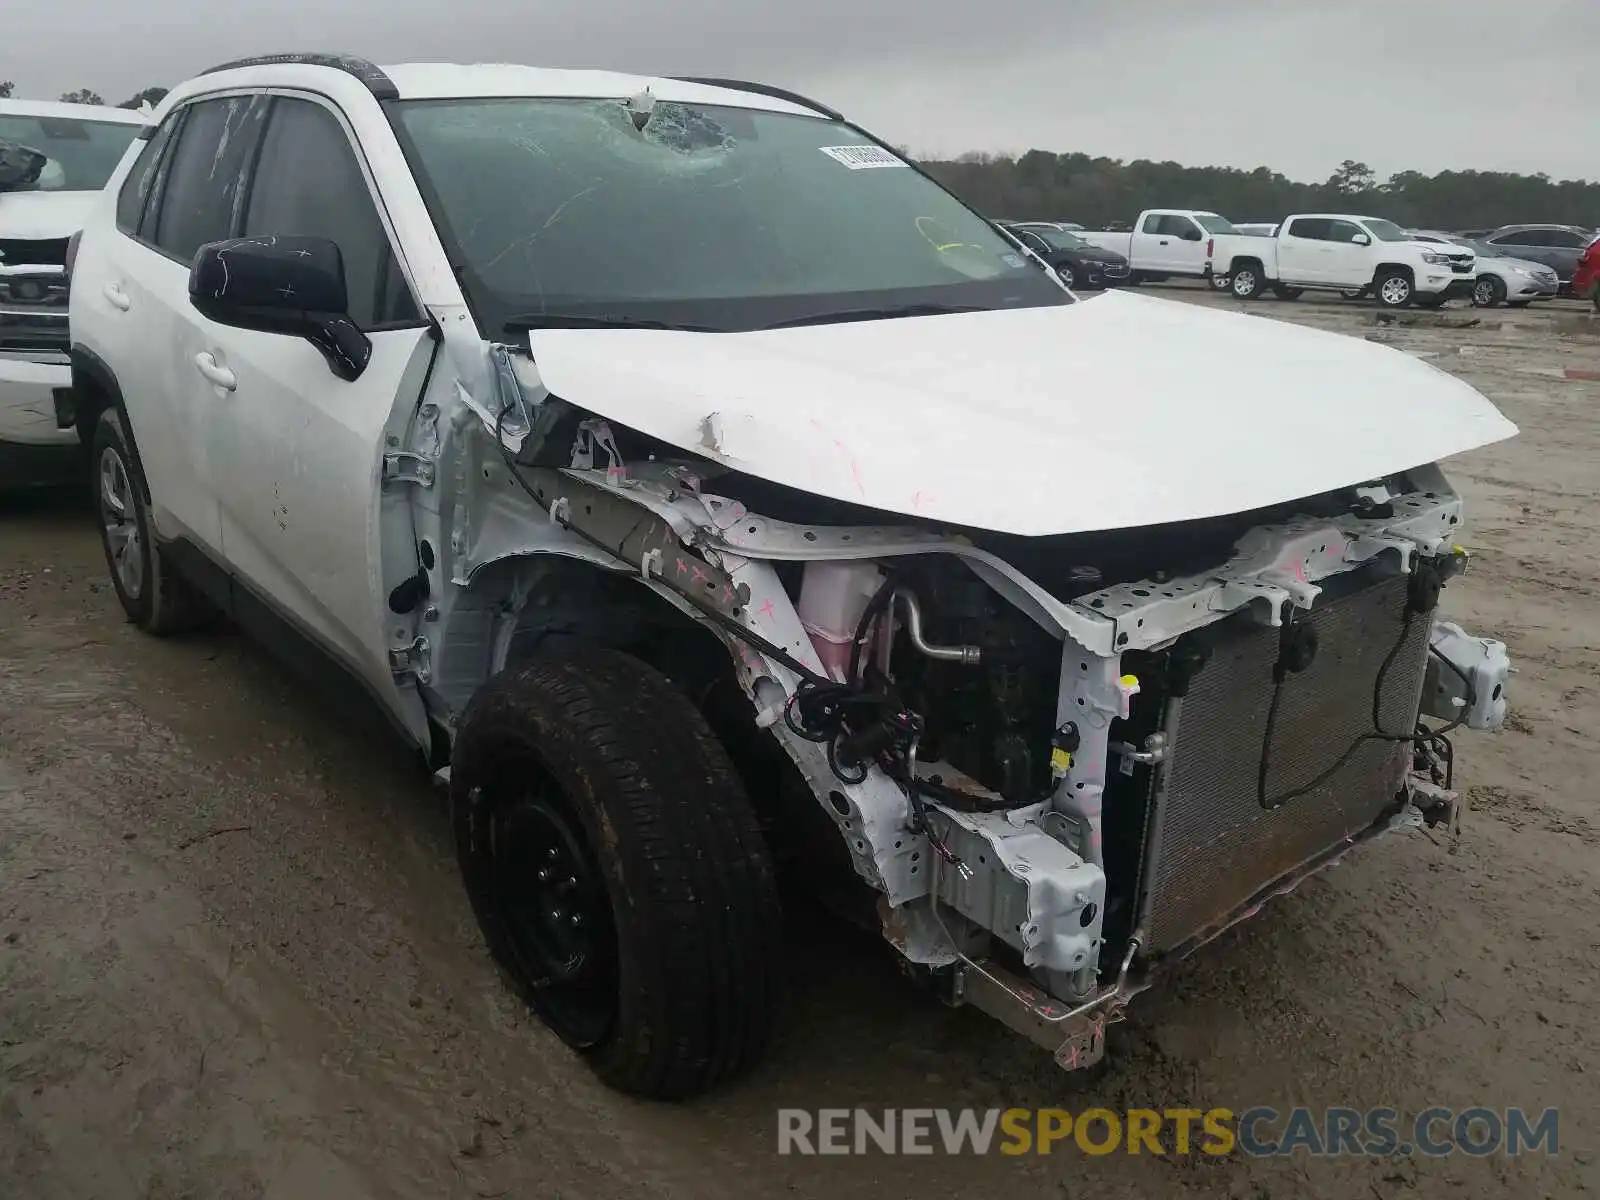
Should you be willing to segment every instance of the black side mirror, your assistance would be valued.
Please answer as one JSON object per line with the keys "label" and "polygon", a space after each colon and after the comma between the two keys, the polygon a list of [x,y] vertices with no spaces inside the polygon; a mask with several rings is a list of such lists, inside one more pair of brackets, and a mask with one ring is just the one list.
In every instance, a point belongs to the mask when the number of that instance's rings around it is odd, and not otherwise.
{"label": "black side mirror", "polygon": [[0,191],[15,190],[35,183],[50,160],[45,154],[10,139],[0,139]]}
{"label": "black side mirror", "polygon": [[371,341],[350,319],[342,255],[336,242],[321,238],[264,235],[205,244],[197,251],[190,274],[189,292],[192,305],[207,319],[231,327],[306,338],[322,353],[334,375],[349,382],[359,378],[370,361]]}

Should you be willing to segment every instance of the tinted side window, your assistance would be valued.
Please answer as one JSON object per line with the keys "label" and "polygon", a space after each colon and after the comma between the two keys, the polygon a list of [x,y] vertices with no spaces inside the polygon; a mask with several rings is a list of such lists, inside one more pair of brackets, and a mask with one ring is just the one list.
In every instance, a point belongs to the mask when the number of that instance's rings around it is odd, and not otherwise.
{"label": "tinted side window", "polygon": [[341,123],[325,107],[309,101],[280,97],[265,135],[245,218],[244,235],[310,236],[330,239],[338,244],[343,258],[351,320],[364,329],[381,324],[415,320],[420,316],[400,273],[367,182]]}
{"label": "tinted side window", "polygon": [[1329,221],[1323,218],[1298,218],[1290,223],[1286,231],[1289,236],[1319,240],[1323,240],[1327,237]]}
{"label": "tinted side window", "polygon": [[180,112],[174,112],[167,117],[149,139],[143,142],[137,159],[127,175],[119,192],[116,211],[116,221],[118,228],[131,235],[137,235],[145,212],[146,202],[156,178],[158,165],[180,119]]}
{"label": "tinted side window", "polygon": [[249,162],[268,100],[266,96],[241,96],[193,103],[169,159],[155,223],[155,244],[181,261],[189,262],[201,245],[233,236],[237,228],[244,172]]}
{"label": "tinted side window", "polygon": [[1366,231],[1350,221],[1329,220],[1324,236],[1328,240],[1340,243],[1353,243],[1355,236]]}
{"label": "tinted side window", "polygon": [[1569,230],[1559,229],[1550,229],[1545,231],[1545,245],[1553,247],[1566,248],[1579,248],[1587,244],[1587,239]]}
{"label": "tinted side window", "polygon": [[1143,233],[1152,234],[1158,234],[1164,231],[1165,217],[1158,215],[1151,215],[1146,217],[1141,228]]}
{"label": "tinted side window", "polygon": [[1541,230],[1522,230],[1504,234],[1491,239],[1496,244],[1531,246],[1543,246],[1548,245]]}

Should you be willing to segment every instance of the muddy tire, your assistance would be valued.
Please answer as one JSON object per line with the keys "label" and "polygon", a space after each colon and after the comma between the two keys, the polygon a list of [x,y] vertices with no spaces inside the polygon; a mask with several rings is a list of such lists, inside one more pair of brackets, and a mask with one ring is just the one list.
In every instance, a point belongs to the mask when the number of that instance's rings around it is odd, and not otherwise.
{"label": "muddy tire", "polygon": [[1373,291],[1381,307],[1395,309],[1408,307],[1416,296],[1412,277],[1405,271],[1391,269],[1386,271],[1374,281]]}
{"label": "muddy tire", "polygon": [[451,797],[459,862],[476,916],[494,957],[516,990],[556,1035],[583,1055],[604,1083],[629,1094],[671,1101],[703,1092],[751,1066],[765,1050],[776,1006],[782,927],[773,867],[755,815],[728,757],[699,713],[660,673],[634,658],[608,650],[537,661],[495,677],[476,694],[462,719],[452,755]]}
{"label": "muddy tire", "polygon": [[129,620],[149,635],[164,636],[195,628],[205,623],[211,612],[187,582],[172,572],[154,541],[145,486],[119,411],[108,407],[100,416],[90,450],[95,505],[104,553],[116,596]]}

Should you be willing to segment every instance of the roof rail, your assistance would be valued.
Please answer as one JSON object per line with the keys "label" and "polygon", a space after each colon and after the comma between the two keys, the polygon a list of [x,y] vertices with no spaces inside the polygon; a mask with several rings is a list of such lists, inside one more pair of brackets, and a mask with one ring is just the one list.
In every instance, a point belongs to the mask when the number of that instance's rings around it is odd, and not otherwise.
{"label": "roof rail", "polygon": [[678,81],[758,94],[786,101],[813,110],[834,120],[845,121],[842,114],[837,111],[797,93],[770,85],[730,79],[703,77],[675,77]]}
{"label": "roof rail", "polygon": [[352,75],[365,85],[375,98],[381,101],[399,99],[399,91],[391,79],[376,65],[364,59],[352,55],[319,53],[284,53],[253,56],[224,63],[204,70],[202,75],[255,66],[293,64],[327,67]]}

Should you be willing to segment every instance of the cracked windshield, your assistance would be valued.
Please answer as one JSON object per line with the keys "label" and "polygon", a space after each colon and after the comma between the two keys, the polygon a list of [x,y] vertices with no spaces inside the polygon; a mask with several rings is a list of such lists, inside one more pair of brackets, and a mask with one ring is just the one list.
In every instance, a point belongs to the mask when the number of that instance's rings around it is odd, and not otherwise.
{"label": "cracked windshield", "polygon": [[646,101],[514,100],[400,103],[397,117],[473,303],[491,328],[548,314],[598,314],[696,327],[747,328],[875,307],[1002,308],[1064,303],[1068,299],[1005,237],[899,158],[833,121],[756,109]]}

